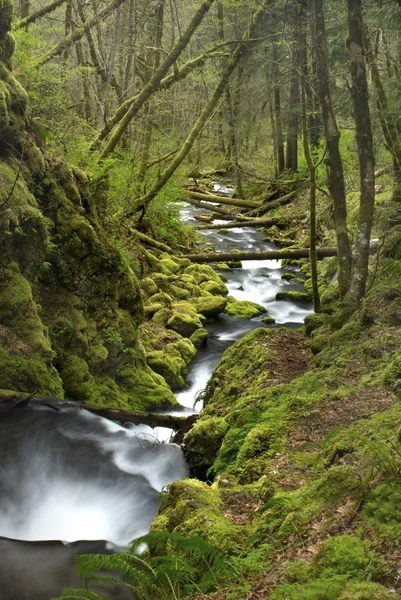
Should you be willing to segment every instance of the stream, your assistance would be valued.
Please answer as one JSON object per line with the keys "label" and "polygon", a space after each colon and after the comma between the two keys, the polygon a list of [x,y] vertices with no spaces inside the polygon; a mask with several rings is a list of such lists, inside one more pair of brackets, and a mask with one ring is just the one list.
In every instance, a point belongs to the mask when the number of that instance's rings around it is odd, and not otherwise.
{"label": "stream", "polygon": [[[80,580],[73,570],[73,555],[85,553],[108,553],[127,547],[131,540],[146,533],[158,510],[158,494],[164,486],[187,475],[187,468],[180,447],[167,443],[171,432],[161,428],[153,430],[146,426],[120,425],[81,410],[73,402],[63,402],[59,411],[37,404],[18,406],[3,414],[0,424],[0,600],[49,600],[69,587],[80,587]],[[293,267],[282,268],[280,261],[245,261],[242,268],[225,273],[230,294],[239,300],[249,300],[265,306],[267,313],[249,321],[224,315],[207,324],[209,335],[207,346],[199,350],[189,369],[189,387],[176,395],[185,413],[199,412],[201,403],[193,404],[197,394],[204,389],[224,350],[256,327],[299,327],[306,316],[312,312],[312,305],[275,300],[276,292],[283,290],[303,291],[301,283],[280,279],[286,270],[298,271]],[[249,228],[230,229],[227,234],[214,230],[203,231],[205,242],[212,244],[217,251],[238,248],[249,250],[274,249],[274,245],[263,241],[264,233]],[[198,210],[186,204],[182,211],[182,220],[192,223]],[[132,594],[115,589],[112,593],[115,600],[132,599]],[[266,314],[275,318],[275,325],[265,325],[261,321]],[[230,189],[221,184],[214,184],[218,194],[229,193]],[[100,583],[97,591],[105,592]]]}

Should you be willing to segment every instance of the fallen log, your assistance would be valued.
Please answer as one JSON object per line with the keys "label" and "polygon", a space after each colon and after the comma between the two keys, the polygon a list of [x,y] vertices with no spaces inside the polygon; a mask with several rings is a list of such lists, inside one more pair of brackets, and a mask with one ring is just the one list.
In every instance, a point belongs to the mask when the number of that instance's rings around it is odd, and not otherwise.
{"label": "fallen log", "polygon": [[196,419],[198,415],[193,415],[182,417],[161,414],[145,413],[137,413],[118,409],[110,407],[96,406],[88,404],[59,399],[51,397],[46,397],[31,395],[24,393],[0,392],[0,410],[9,410],[30,403],[40,404],[48,407],[56,411],[60,411],[64,407],[75,407],[81,410],[85,410],[91,413],[104,418],[122,423],[132,423],[136,425],[144,424],[153,427],[163,427],[171,429],[177,432],[186,431]]}
{"label": "fallen log", "polygon": [[260,206],[259,202],[237,199],[227,197],[204,193],[189,191],[190,197],[201,200],[205,200],[209,202],[221,204],[225,205],[234,206],[245,208],[256,208]]}
{"label": "fallen log", "polygon": [[171,253],[173,252],[171,248],[165,244],[161,243],[146,235],[132,228],[129,228],[130,233],[135,237],[141,242],[153,248],[164,252]]}
{"label": "fallen log", "polygon": [[185,201],[198,208],[205,210],[211,211],[215,213],[221,214],[225,216],[230,216],[230,218],[235,218],[236,214],[231,213],[228,209],[225,209],[214,204],[208,204],[205,202],[200,201],[193,198],[186,198]]}
{"label": "fallen log", "polygon": [[285,224],[289,221],[294,219],[282,217],[281,218],[275,217],[270,217],[272,218],[258,219],[245,218],[239,221],[234,221],[222,224],[217,224],[197,225],[193,226],[193,229],[198,230],[211,230],[224,228],[231,229],[229,228],[248,227],[267,227],[279,224]]}
{"label": "fallen log", "polygon": [[247,214],[250,216],[261,216],[272,210],[277,208],[291,203],[296,194],[297,194],[298,190],[295,190],[284,196],[261,206],[254,210],[252,210]]}
{"label": "fallen log", "polygon": [[[230,252],[197,254],[190,254],[182,255],[183,258],[187,258],[195,263],[204,263],[225,262],[232,261],[234,256],[236,261],[259,260],[303,259],[309,259],[309,249],[293,249],[284,248],[277,250],[250,252],[242,251],[234,254]],[[337,247],[321,247],[317,249],[317,258],[320,259],[337,256]],[[372,239],[370,242],[370,253],[374,253],[378,251],[381,243],[379,239]]]}
{"label": "fallen log", "polygon": [[[225,262],[233,260],[233,256],[237,262],[237,260],[243,261],[250,260],[269,260],[292,259],[298,259],[309,258],[309,249],[281,249],[281,250],[249,252],[244,251],[233,254],[228,252],[220,253],[190,254],[183,255],[183,258],[187,258],[195,263],[204,263]],[[337,248],[333,247],[317,248],[317,258],[320,259],[337,256]]]}

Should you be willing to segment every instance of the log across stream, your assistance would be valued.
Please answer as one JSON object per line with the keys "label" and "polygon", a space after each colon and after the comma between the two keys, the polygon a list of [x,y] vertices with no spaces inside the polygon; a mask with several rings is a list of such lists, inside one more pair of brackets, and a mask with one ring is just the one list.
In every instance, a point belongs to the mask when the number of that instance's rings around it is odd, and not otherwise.
{"label": "log across stream", "polygon": [[[158,494],[164,486],[187,475],[187,468],[179,445],[155,442],[155,436],[165,440],[170,436],[164,429],[130,423],[118,424],[97,414],[93,414],[72,403],[61,403],[56,410],[46,402],[27,402],[8,410],[2,410],[0,420],[0,600],[15,600],[22,598],[49,600],[67,588],[77,586],[77,577],[72,570],[73,554],[106,552],[125,547],[134,538],[146,533],[158,509]],[[284,272],[279,261],[245,261],[242,268],[229,272],[227,284],[230,294],[240,300],[251,300],[263,305],[279,326],[298,327],[312,310],[312,305],[275,300],[276,292],[286,290],[302,291],[302,284],[281,279]],[[176,395],[184,409],[179,416],[192,414],[200,410],[201,404],[194,405],[195,395],[204,388],[224,350],[235,341],[256,327],[264,326],[261,317],[248,321],[224,315],[208,324],[209,336],[208,345],[199,351],[190,368],[189,376],[190,386]],[[204,233],[205,239],[221,251],[239,247],[252,251],[275,249],[273,245],[263,242],[263,233],[246,227],[222,233],[212,229]],[[193,224],[197,209],[189,205],[182,210],[182,218]],[[125,599],[116,592],[113,598]]]}

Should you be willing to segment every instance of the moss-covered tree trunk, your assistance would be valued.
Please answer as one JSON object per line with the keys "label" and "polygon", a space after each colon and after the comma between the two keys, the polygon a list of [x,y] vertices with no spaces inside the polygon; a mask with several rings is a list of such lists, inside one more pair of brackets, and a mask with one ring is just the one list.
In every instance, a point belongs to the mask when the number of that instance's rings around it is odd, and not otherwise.
{"label": "moss-covered tree trunk", "polygon": [[288,171],[298,172],[298,152],[299,104],[300,93],[299,84],[299,70],[300,66],[299,51],[299,37],[294,28],[292,54],[291,77],[289,105],[289,111],[287,137],[285,166]]}
{"label": "moss-covered tree trunk", "polygon": [[363,42],[363,26],[361,0],[347,0],[348,33],[347,46],[349,55],[352,84],[351,92],[353,101],[360,172],[360,203],[354,257],[354,262],[350,288],[346,298],[351,304],[356,306],[362,299],[365,293],[368,274],[370,239],[373,218],[375,195],[375,163],[368,88],[365,54]]}
{"label": "moss-covered tree trunk", "polygon": [[277,158],[277,162],[276,166],[277,176],[279,176],[284,172],[285,168],[284,142],[281,109],[281,99],[280,78],[279,55],[278,42],[276,38],[273,42],[273,83],[274,105],[275,129],[275,145]]}
{"label": "moss-covered tree trunk", "polygon": [[[320,312],[321,308],[320,298],[318,284],[317,257],[317,245],[316,206],[316,194],[317,190],[316,171],[316,166],[313,159],[310,147],[308,131],[307,104],[307,96],[306,92],[307,78],[307,69],[304,68],[301,76],[301,94],[302,134],[304,153],[308,168],[310,189],[309,188],[310,200],[310,258],[311,268],[312,290],[314,308],[315,312]],[[306,47],[306,39],[300,31],[300,39],[305,41],[301,46],[300,51],[301,64],[306,66],[307,60]]]}
{"label": "moss-covered tree trunk", "polygon": [[340,295],[343,299],[348,291],[351,279],[352,258],[347,226],[347,216],[346,199],[343,166],[339,145],[340,141],[340,133],[333,108],[329,80],[329,75],[327,45],[325,28],[324,5],[324,0],[312,0],[313,24],[313,47],[316,64],[318,93],[322,114],[325,134],[327,158],[326,160],[327,182],[333,204],[333,218],[338,247],[339,271],[339,285]]}
{"label": "moss-covered tree trunk", "polygon": [[369,44],[369,39],[365,28],[364,30],[367,49],[369,52],[371,74],[377,97],[377,101],[383,133],[387,147],[392,156],[393,166],[393,194],[392,198],[394,202],[401,202],[401,138],[397,126],[393,111],[391,109],[380,71],[378,67],[376,53],[370,51]]}
{"label": "moss-covered tree trunk", "polygon": [[[142,147],[140,163],[138,171],[138,181],[141,182],[144,180],[148,166],[150,155],[150,151],[153,132],[153,123],[155,112],[155,102],[152,98],[147,107],[145,133]],[[154,43],[154,48],[150,49],[149,64],[153,63],[153,70],[151,75],[156,72],[160,64],[160,54],[163,32],[164,8],[165,0],[160,0],[154,11],[154,30],[152,36]]]}

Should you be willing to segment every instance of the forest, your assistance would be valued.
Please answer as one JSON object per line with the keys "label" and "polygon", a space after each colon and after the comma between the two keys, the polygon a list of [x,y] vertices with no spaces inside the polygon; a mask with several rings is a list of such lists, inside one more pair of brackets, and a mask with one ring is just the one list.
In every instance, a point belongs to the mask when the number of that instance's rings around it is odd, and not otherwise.
{"label": "forest", "polygon": [[401,598],[401,415],[398,403],[401,397],[401,0],[0,0],[0,557],[0,600],[203,600],[390,600]]}

